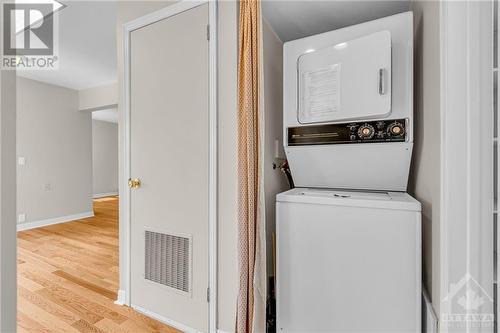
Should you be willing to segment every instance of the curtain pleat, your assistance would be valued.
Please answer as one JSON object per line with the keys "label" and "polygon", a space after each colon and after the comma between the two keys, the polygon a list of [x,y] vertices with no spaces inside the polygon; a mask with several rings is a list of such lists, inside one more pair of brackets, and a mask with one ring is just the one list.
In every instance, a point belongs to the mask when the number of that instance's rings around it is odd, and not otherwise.
{"label": "curtain pleat", "polygon": [[264,203],[263,192],[263,110],[261,106],[262,97],[261,24],[261,15],[260,0],[241,0],[240,4],[239,31],[238,98],[238,246],[239,289],[237,305],[236,333],[244,333],[265,332],[266,272]]}

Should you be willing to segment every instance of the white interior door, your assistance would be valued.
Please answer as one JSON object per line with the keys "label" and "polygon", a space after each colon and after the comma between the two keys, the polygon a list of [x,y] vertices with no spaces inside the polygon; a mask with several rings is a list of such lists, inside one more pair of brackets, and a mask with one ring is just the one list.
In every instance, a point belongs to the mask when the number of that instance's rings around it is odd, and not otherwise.
{"label": "white interior door", "polygon": [[140,186],[131,190],[130,196],[131,284],[130,296],[132,306],[138,309],[146,310],[184,327],[206,332],[208,325],[207,289],[208,285],[208,190],[209,164],[208,43],[207,38],[208,4],[204,4],[134,31],[130,34],[130,175],[140,180]]}

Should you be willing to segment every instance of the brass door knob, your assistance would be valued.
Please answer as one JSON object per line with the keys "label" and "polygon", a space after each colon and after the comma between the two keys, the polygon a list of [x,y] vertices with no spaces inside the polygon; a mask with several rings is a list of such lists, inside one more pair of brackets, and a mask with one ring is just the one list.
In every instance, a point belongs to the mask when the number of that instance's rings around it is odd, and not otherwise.
{"label": "brass door knob", "polygon": [[138,180],[137,178],[135,179],[130,179],[128,180],[128,184],[129,188],[134,189],[136,189],[140,187],[141,186],[141,182],[139,178]]}

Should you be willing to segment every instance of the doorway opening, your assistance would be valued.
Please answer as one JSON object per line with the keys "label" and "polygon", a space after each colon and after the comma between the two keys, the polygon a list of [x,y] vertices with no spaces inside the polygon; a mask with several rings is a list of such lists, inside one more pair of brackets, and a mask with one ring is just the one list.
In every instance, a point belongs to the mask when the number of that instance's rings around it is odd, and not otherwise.
{"label": "doorway opening", "polygon": [[[18,330],[29,332],[40,330],[52,332],[69,331],[153,332],[216,331],[215,218],[216,214],[215,83],[215,23],[209,28],[209,22],[215,22],[215,6],[206,2],[154,3],[129,24],[131,64],[163,51],[165,56],[177,57],[163,67],[131,66],[132,77],[124,93],[119,59],[124,55],[122,27],[132,19],[127,7],[143,6],[143,2],[73,1],[46,16],[54,20],[58,30],[57,43],[58,69],[53,71],[20,71],[17,79],[18,231]],[[183,53],[172,55],[158,37],[176,42]],[[171,66],[175,63],[189,60],[187,55],[200,58],[193,61],[199,66]],[[139,286],[150,287],[150,297],[139,302]],[[171,313],[163,314],[164,302],[177,296]],[[121,102],[127,106],[133,121],[123,122],[124,112],[119,111]],[[135,226],[141,226],[134,243],[133,234],[124,231]],[[164,270],[169,257],[173,257],[172,272]],[[182,38],[178,29],[191,34],[193,38]],[[187,96],[197,88],[197,99]],[[176,170],[170,170],[174,160],[179,162]],[[180,242],[188,239],[184,253]],[[178,96],[177,105],[166,105]],[[159,303],[156,294],[161,292],[164,296]],[[181,135],[186,135],[181,146],[178,140]],[[193,314],[193,303],[197,304],[197,315]],[[185,310],[175,312],[182,302]],[[155,154],[136,159],[142,153]],[[140,171],[132,180],[131,171]],[[142,215],[145,211],[157,216]],[[172,88],[165,93],[166,84]],[[92,25],[83,24],[91,19]]]}
{"label": "doorway opening", "polygon": [[114,304],[118,297],[119,283],[119,159],[117,59],[117,1],[86,2],[72,1],[53,8],[54,12],[44,13],[43,20],[52,20],[54,29],[54,52],[57,57],[56,69],[50,70],[19,70],[17,80],[17,230],[17,268],[18,296],[17,327],[19,332],[76,332],[80,331],[137,332],[180,332],[171,327],[127,307]]}

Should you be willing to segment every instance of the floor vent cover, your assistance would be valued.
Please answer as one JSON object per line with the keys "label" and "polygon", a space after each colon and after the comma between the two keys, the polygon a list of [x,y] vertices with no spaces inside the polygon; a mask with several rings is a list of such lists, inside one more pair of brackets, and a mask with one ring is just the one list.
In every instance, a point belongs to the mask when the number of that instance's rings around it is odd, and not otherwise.
{"label": "floor vent cover", "polygon": [[189,279],[190,275],[190,239],[169,234],[160,233],[146,230],[145,233],[145,279],[185,292],[190,292],[190,283]]}

